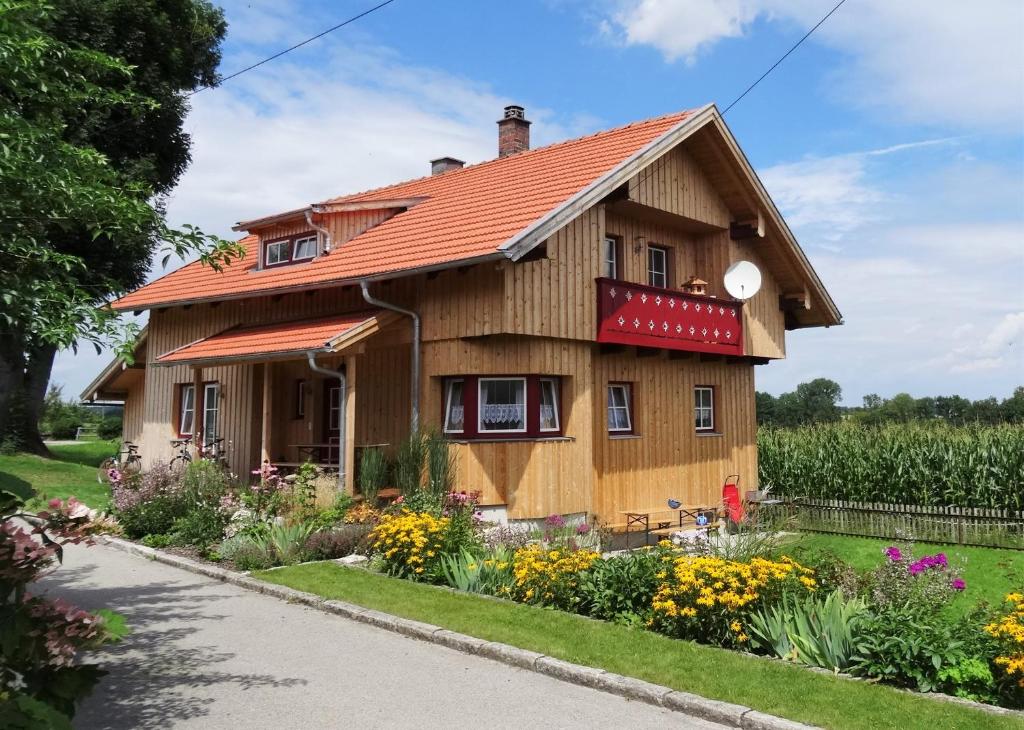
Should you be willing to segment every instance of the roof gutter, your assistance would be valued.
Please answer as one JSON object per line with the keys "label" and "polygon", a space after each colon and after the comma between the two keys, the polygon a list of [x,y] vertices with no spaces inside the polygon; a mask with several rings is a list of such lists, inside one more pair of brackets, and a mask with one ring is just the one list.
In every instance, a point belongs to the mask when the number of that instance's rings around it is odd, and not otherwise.
{"label": "roof gutter", "polygon": [[419,315],[415,312],[378,299],[370,294],[368,280],[360,280],[360,285],[363,298],[368,304],[402,314],[411,318],[413,327],[412,342],[411,384],[410,390],[411,406],[411,435],[416,435],[419,431],[420,380],[421,346],[421,323]]}
{"label": "roof gutter", "polygon": [[305,212],[305,218],[308,225],[324,236],[324,253],[330,252],[332,247],[332,238],[329,229],[314,222],[312,217],[313,213],[313,209],[307,209]]}
{"label": "roof gutter", "polygon": [[329,378],[335,378],[339,381],[338,398],[338,419],[339,435],[338,458],[338,485],[339,491],[345,492],[345,484],[347,461],[346,447],[347,433],[347,420],[345,416],[345,406],[347,398],[347,378],[344,370],[334,370],[320,366],[316,361],[316,351],[307,351],[307,360],[311,371]]}

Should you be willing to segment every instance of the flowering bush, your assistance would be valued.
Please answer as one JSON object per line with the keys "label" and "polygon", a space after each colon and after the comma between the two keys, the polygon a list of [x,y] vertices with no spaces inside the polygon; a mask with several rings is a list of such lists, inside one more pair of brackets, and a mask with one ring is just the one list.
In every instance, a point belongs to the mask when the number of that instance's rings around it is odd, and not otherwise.
{"label": "flowering bush", "polygon": [[546,548],[562,550],[570,552],[583,549],[590,550],[598,550],[600,546],[600,535],[586,523],[571,524],[560,514],[550,514],[544,521],[540,529],[533,532],[531,538]]}
{"label": "flowering bush", "polygon": [[1002,690],[1011,706],[1024,706],[1024,594],[1016,592],[1005,596],[1009,607],[1006,613],[984,627],[985,633],[997,641],[999,646],[999,655],[994,659],[994,663],[1002,672]]}
{"label": "flowering bush", "polygon": [[383,569],[391,575],[419,580],[434,580],[438,574],[446,535],[451,520],[446,517],[437,517],[427,512],[403,512],[396,515],[384,515],[370,535],[371,551],[381,560]]}
{"label": "flowering bush", "polygon": [[779,600],[784,591],[800,594],[816,591],[814,572],[787,557],[775,561],[759,558],[746,562],[729,561],[721,558],[665,554],[663,558],[665,567],[657,576],[662,582],[653,601],[653,616],[648,624],[655,630],[677,638],[684,638],[731,647],[743,647],[749,639],[745,623],[750,613],[771,601]]}
{"label": "flowering bush", "polygon": [[511,565],[514,581],[508,592],[509,597],[522,602],[552,606],[566,610],[574,610],[583,598],[579,586],[582,573],[588,570],[600,557],[598,553],[590,550],[547,549],[538,545],[532,545],[515,551]]}
{"label": "flowering bush", "polygon": [[881,609],[898,608],[920,613],[927,613],[937,611],[946,605],[967,587],[965,582],[954,567],[950,566],[947,556],[943,552],[915,559],[911,547],[890,546],[883,551],[885,558],[868,578],[872,604]]}
{"label": "flowering bush", "polygon": [[347,510],[344,516],[343,520],[345,524],[377,524],[381,519],[382,513],[365,502],[362,502]]}
{"label": "flowering bush", "polygon": [[[0,492],[0,707],[14,708],[4,714],[5,722],[33,726],[25,717],[40,718],[40,702],[70,718],[76,701],[87,694],[102,674],[95,666],[75,663],[79,651],[119,637],[123,624],[112,614],[102,615],[85,612],[65,602],[31,594],[27,587],[58,564],[62,556],[62,544],[89,543],[90,510],[75,499],[50,501],[49,510],[32,515],[21,514],[22,499],[8,492]],[[19,524],[18,519],[31,521],[34,527],[30,530]]]}

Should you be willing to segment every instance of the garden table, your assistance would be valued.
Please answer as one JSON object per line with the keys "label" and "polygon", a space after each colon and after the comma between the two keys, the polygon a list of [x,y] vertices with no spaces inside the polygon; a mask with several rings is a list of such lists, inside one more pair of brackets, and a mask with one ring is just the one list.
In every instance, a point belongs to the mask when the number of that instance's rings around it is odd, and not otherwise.
{"label": "garden table", "polygon": [[[649,542],[651,516],[673,512],[678,512],[678,526],[682,528],[685,520],[690,519],[696,523],[699,515],[709,512],[717,512],[717,507],[709,507],[705,505],[681,505],[676,509],[667,509],[663,507],[625,510],[620,511],[626,518],[626,550],[630,547],[629,536],[631,526],[642,526],[645,534],[645,547]],[[665,529],[673,526],[673,520],[656,520],[657,529]]]}

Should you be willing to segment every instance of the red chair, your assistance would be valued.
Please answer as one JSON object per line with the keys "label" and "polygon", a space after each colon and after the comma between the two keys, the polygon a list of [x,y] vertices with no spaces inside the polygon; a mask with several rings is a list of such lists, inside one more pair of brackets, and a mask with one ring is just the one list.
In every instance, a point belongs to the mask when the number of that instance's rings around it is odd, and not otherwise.
{"label": "red chair", "polygon": [[742,522],[745,516],[743,504],[739,496],[738,486],[740,477],[737,475],[728,475],[722,489],[722,500],[725,510],[727,519],[730,524],[736,525]]}

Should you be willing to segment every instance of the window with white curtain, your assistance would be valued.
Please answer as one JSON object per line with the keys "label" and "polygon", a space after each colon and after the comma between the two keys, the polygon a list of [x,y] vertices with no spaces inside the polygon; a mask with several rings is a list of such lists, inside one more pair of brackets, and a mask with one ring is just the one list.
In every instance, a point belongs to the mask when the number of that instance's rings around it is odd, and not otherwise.
{"label": "window with white curtain", "polygon": [[310,259],[315,257],[317,252],[317,240],[316,236],[310,236],[308,237],[296,239],[293,244],[292,256],[292,260],[295,261]]}
{"label": "window with white curtain", "polygon": [[219,422],[219,383],[208,383],[204,385],[203,408],[203,439],[204,445],[210,445],[218,438]]}
{"label": "window with white curtain", "polygon": [[481,433],[488,432],[526,432],[526,378],[481,378],[479,382],[478,405],[478,429]]}

